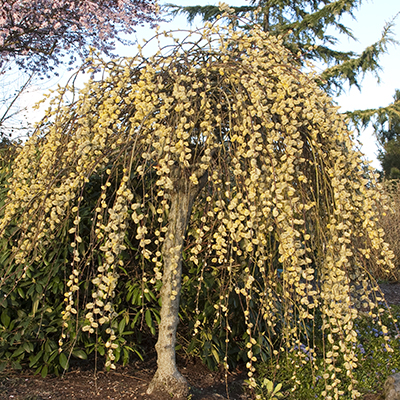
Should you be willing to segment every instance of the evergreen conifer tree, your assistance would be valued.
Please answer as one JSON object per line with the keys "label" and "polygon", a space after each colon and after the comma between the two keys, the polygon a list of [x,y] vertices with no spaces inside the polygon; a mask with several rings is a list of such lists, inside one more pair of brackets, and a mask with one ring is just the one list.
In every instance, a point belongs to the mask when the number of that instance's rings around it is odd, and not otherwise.
{"label": "evergreen conifer tree", "polygon": [[381,164],[384,176],[387,179],[391,179],[400,178],[400,90],[395,90],[394,103],[388,108],[390,112],[382,113],[378,115],[374,124],[375,134],[381,147],[378,156],[378,158]]}
{"label": "evergreen conifer tree", "polygon": [[[345,84],[354,85],[360,88],[360,80],[365,73],[370,72],[376,73],[379,69],[379,57],[387,51],[388,44],[395,42],[392,37],[393,20],[384,27],[382,37],[359,54],[352,51],[341,51],[334,48],[339,39],[332,35],[333,30],[350,38],[355,39],[350,28],[341,23],[341,19],[345,14],[354,17],[354,12],[361,4],[362,0],[303,0],[299,1],[289,0],[250,0],[245,5],[237,7],[229,7],[230,12],[237,17],[237,25],[247,30],[252,27],[240,22],[242,17],[248,15],[255,24],[259,24],[264,31],[276,36],[281,36],[285,45],[298,59],[302,66],[309,60],[322,64],[327,67],[320,75],[319,85],[331,93],[340,92]],[[204,21],[213,21],[219,18],[228,7],[227,5],[185,6],[167,4],[163,7],[173,16],[180,14],[185,14],[191,24],[197,16]]]}

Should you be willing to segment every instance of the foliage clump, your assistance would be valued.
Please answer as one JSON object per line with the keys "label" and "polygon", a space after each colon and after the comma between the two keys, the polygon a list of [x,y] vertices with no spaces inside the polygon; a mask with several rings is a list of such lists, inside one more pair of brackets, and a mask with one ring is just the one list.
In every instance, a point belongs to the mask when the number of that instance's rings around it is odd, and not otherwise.
{"label": "foliage clump", "polygon": [[[249,33],[209,24],[203,29],[192,33],[181,43],[164,48],[148,59],[140,52],[136,57],[105,62],[93,56],[87,68],[95,75],[77,95],[70,86],[63,89],[16,159],[0,227],[4,233],[10,224],[16,225],[12,238],[14,259],[2,272],[2,283],[10,279],[19,280],[28,273],[35,259],[39,259],[63,229],[70,235],[72,256],[69,260],[63,317],[65,330],[73,326],[75,315],[83,332],[93,334],[101,327],[107,327],[107,366],[114,368],[116,333],[109,323],[115,316],[113,301],[119,273],[124,266],[123,253],[126,249],[126,231],[137,244],[137,268],[143,270],[142,282],[163,286],[162,304],[179,302],[182,258],[201,269],[198,286],[200,294],[203,274],[211,270],[219,281],[219,295],[212,321],[198,320],[194,326],[196,334],[207,323],[224,325],[226,336],[225,367],[229,367],[228,357],[231,334],[235,327],[231,298],[236,298],[241,306],[246,327],[244,354],[247,364],[250,385],[254,385],[255,362],[266,357],[289,357],[318,368],[313,362],[320,353],[323,357],[324,398],[339,398],[345,391],[358,396],[354,371],[357,365],[355,321],[361,307],[378,321],[383,332],[388,332],[379,319],[383,311],[377,304],[380,294],[376,283],[368,277],[367,262],[372,258],[379,268],[390,269],[392,256],[377,225],[377,206],[385,200],[375,188],[375,178],[363,166],[361,155],[354,150],[352,137],[332,101],[315,83],[314,76],[303,74],[279,38],[271,36],[255,27]],[[95,177],[102,176],[101,189],[90,214],[91,231],[81,232],[81,214],[85,211],[82,193]],[[84,274],[92,277],[90,282],[81,280]],[[86,297],[88,287],[92,298]]]}

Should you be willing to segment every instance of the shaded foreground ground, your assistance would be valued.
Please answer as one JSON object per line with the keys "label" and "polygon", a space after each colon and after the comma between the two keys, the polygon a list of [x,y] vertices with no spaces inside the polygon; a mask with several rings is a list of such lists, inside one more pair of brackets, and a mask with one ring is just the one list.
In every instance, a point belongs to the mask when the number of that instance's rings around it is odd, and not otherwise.
{"label": "shaded foreground ground", "polygon": [[[156,360],[155,355],[144,362],[136,362],[133,366],[119,367],[116,372],[106,372],[98,371],[96,375],[93,368],[77,369],[67,373],[63,378],[49,377],[43,379],[30,373],[0,373],[0,400],[45,400],[49,399],[56,400],[66,399],[87,400],[95,399],[100,400],[106,399],[115,400],[133,399],[140,400],[171,400],[171,396],[158,394],[152,396],[146,395],[146,389],[154,374],[156,367]],[[251,399],[250,393],[244,393],[243,382],[246,377],[246,373],[238,370],[230,373],[226,380],[224,372],[211,372],[198,360],[178,360],[179,369],[187,379],[192,388],[192,395],[191,400],[244,400]]]}
{"label": "shaded foreground ground", "polygon": [[[44,379],[29,373],[4,372],[0,374],[0,400],[67,400],[71,399],[78,400],[123,400],[127,399],[146,400],[171,400],[170,395],[163,396],[159,395],[151,396],[146,395],[146,389],[156,369],[156,361],[155,354],[148,356],[146,362],[138,362],[128,367],[119,367],[117,371],[106,373],[99,371],[95,374],[93,368],[89,367],[75,369],[65,374],[64,378],[48,377]],[[245,391],[243,383],[247,373],[243,370],[232,371],[226,379],[224,372],[210,372],[199,360],[187,359],[178,359],[179,369],[189,382],[192,388],[192,395],[190,400],[247,400],[252,399],[251,393]],[[386,284],[381,287],[389,304],[400,304],[400,284]],[[362,400],[384,400],[383,393],[365,395]]]}

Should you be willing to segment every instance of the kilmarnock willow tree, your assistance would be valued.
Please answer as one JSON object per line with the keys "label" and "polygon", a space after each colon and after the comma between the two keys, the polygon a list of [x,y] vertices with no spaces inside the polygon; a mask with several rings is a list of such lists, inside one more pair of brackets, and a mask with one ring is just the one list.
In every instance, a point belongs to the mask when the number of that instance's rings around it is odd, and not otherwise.
{"label": "kilmarnock willow tree", "polygon": [[[271,357],[284,352],[301,364],[308,363],[302,349],[306,346],[316,369],[316,353],[322,351],[324,363],[325,399],[338,398],[346,391],[358,398],[353,372],[357,364],[355,349],[357,335],[353,325],[361,305],[382,325],[377,300],[381,297],[377,285],[369,280],[365,264],[372,258],[380,268],[389,268],[391,255],[377,226],[376,207],[383,199],[364,170],[360,154],[353,149],[352,137],[329,97],[315,84],[314,77],[301,73],[279,38],[270,36],[256,27],[248,32],[208,24],[204,29],[192,33],[183,41],[148,58],[140,54],[133,58],[106,62],[93,58],[89,68],[103,73],[102,79],[90,81],[77,97],[71,93],[71,87],[61,90],[51,109],[21,150],[14,164],[1,226],[3,232],[11,222],[20,228],[14,233],[14,263],[2,272],[3,280],[21,278],[69,219],[74,223],[69,229],[74,258],[65,296],[64,324],[68,325],[76,314],[85,313],[82,329],[90,334],[105,324],[109,335],[106,366],[113,367],[116,332],[108,324],[113,317],[113,298],[128,224],[133,223],[143,257],[153,264],[154,273],[149,282],[163,282],[160,294],[162,304],[157,345],[158,369],[147,391],[166,390],[181,398],[188,392],[188,385],[175,366],[175,345],[181,283],[182,253],[188,226],[194,227],[195,244],[188,255],[194,264],[210,265],[221,270],[223,291],[214,317],[225,320],[229,347],[229,333],[235,321],[230,321],[229,297],[241,295],[247,327],[247,364],[250,383],[255,386],[254,373],[260,347],[268,344],[255,341],[258,333],[250,318],[251,304],[258,304],[264,335],[279,339],[277,348],[271,348]],[[104,173],[105,182],[93,214],[93,226],[88,250],[81,252],[80,213],[82,191],[94,175]],[[93,298],[81,308],[83,287],[80,283],[83,271],[92,266],[97,270],[92,282]],[[117,182],[114,196],[107,196],[111,181]],[[320,335],[319,345],[309,335],[311,330]],[[279,245],[279,255],[275,258],[272,247]]]}

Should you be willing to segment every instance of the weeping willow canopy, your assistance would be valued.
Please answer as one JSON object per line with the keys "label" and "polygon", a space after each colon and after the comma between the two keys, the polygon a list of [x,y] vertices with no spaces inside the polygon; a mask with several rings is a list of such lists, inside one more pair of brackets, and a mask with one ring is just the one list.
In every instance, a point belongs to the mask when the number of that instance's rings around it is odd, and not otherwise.
{"label": "weeping willow canopy", "polygon": [[[371,261],[383,269],[391,268],[391,256],[377,223],[377,205],[385,201],[377,190],[375,181],[355,147],[345,122],[332,101],[316,84],[316,77],[299,72],[297,60],[281,45],[280,39],[256,29],[246,33],[209,24],[204,29],[191,33],[186,39],[147,58],[140,52],[136,57],[105,62],[93,56],[87,68],[96,76],[77,95],[72,86],[62,89],[33,135],[22,148],[14,164],[1,230],[16,221],[20,229],[15,233],[14,264],[4,274],[4,278],[20,279],[68,221],[69,239],[74,250],[66,292],[65,327],[75,314],[85,313],[83,331],[93,332],[114,317],[113,297],[120,266],[124,266],[123,254],[127,232],[138,244],[142,261],[152,266],[145,277],[153,284],[162,281],[170,302],[180,301],[182,250],[186,248],[186,261],[204,269],[213,268],[219,273],[221,297],[215,307],[215,319],[225,319],[228,347],[231,328],[229,298],[237,295],[243,300],[247,334],[247,365],[253,385],[254,364],[260,357],[262,347],[269,346],[272,357],[284,352],[304,363],[309,355],[313,364],[318,351],[323,352],[326,398],[339,398],[344,390],[358,396],[353,375],[357,362],[354,347],[357,341],[354,323],[361,306],[381,323],[377,302],[380,295],[376,284],[369,280],[368,266]],[[104,177],[99,196],[92,211],[92,229],[89,236],[82,236],[80,215],[84,189],[95,175]],[[96,271],[92,283],[93,299],[84,305],[84,312],[77,305],[82,274],[90,266]],[[107,365],[113,367],[114,329],[108,328],[110,339]],[[309,329],[319,332],[323,344],[318,347]],[[84,252],[79,250],[81,241],[88,243]],[[202,328],[198,322],[195,333]]]}

